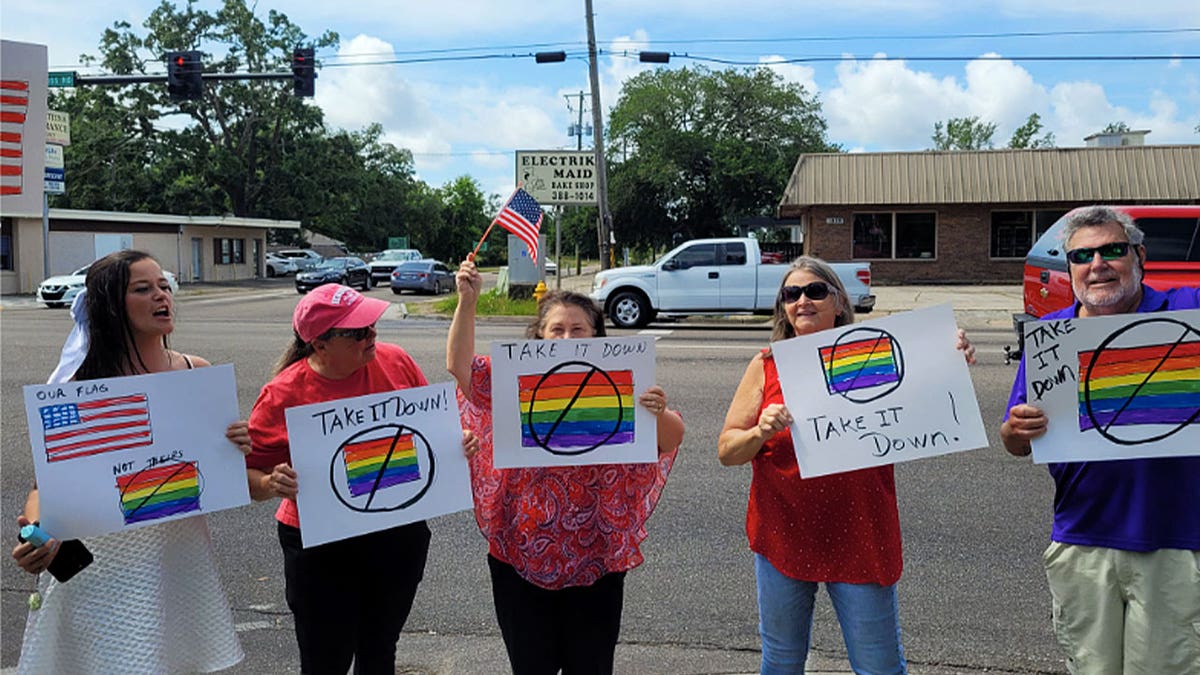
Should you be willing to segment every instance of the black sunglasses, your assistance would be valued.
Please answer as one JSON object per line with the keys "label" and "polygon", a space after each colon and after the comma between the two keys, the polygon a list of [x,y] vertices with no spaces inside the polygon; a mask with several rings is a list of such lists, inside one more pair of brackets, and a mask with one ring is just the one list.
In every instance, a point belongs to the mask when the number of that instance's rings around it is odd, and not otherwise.
{"label": "black sunglasses", "polygon": [[363,341],[369,336],[373,326],[350,329],[330,329],[326,334],[330,340],[335,337],[346,337],[351,338],[357,341]]}
{"label": "black sunglasses", "polygon": [[790,285],[782,287],[780,291],[780,296],[785,303],[792,303],[798,301],[802,294],[812,300],[821,300],[826,298],[830,294],[831,290],[830,286],[825,282],[821,281],[815,281],[803,286],[795,285]]}
{"label": "black sunglasses", "polygon": [[1118,260],[1128,254],[1131,245],[1127,242],[1112,242],[1098,247],[1089,247],[1072,249],[1066,252],[1066,258],[1070,263],[1079,264],[1087,264],[1092,262],[1096,253],[1100,254],[1101,258],[1106,261]]}

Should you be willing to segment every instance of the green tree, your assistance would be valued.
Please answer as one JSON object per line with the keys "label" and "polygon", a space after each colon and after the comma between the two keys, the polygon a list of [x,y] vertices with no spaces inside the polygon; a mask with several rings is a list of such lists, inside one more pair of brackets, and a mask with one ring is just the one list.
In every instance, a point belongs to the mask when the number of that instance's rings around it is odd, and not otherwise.
{"label": "green tree", "polygon": [[[476,180],[467,175],[463,175],[443,185],[437,192],[441,207],[439,222],[440,227],[432,233],[432,240],[426,253],[452,265],[464,259],[472,251],[489,224],[491,216],[488,212],[488,202]],[[495,255],[495,251],[505,251],[502,238],[489,236],[488,252],[481,252],[481,262],[498,262],[505,258]]]}
{"label": "green tree", "polygon": [[1039,138],[1038,134],[1044,129],[1038,113],[1031,113],[1025,122],[1015,130],[1007,147],[1015,149],[1026,149],[1049,148],[1055,147],[1055,139],[1053,133],[1047,132]]}
{"label": "green tree", "polygon": [[610,205],[614,219],[614,232],[619,244],[664,245],[678,232],[686,238],[729,233],[739,217],[772,213],[799,154],[839,150],[828,142],[818,100],[800,85],[787,82],[768,68],[714,71],[698,67],[643,72],[626,83],[612,112],[610,127]]}
{"label": "green tree", "polygon": [[[322,112],[292,95],[287,81],[254,81],[206,82],[202,100],[170,102],[164,87],[125,86],[118,92],[130,114],[150,123],[179,114],[191,122],[185,129],[160,129],[155,133],[157,150],[165,160],[159,163],[175,212],[229,212],[238,216],[262,216],[269,184],[265,181],[295,135],[321,128]],[[102,35],[99,63],[115,74],[140,74],[159,71],[164,52],[195,48],[216,56],[205,65],[206,72],[267,72],[288,70],[293,47],[307,43],[319,48],[337,45],[338,35],[330,31],[312,41],[282,13],[271,10],[264,23],[243,0],[226,0],[214,14],[197,8],[194,0],[179,8],[164,0],[144,21],[145,34],[138,34],[128,22],[117,22]]]}
{"label": "green tree", "polygon": [[1130,132],[1131,128],[1123,121],[1117,121],[1115,122],[1111,122],[1102,129],[1101,133],[1107,134],[1126,133]]}
{"label": "green tree", "polygon": [[944,122],[936,122],[934,126],[934,132],[931,138],[934,144],[933,149],[942,151],[953,150],[978,150],[989,149],[993,147],[992,138],[996,129],[996,123],[984,123],[976,116],[959,118],[951,118]]}

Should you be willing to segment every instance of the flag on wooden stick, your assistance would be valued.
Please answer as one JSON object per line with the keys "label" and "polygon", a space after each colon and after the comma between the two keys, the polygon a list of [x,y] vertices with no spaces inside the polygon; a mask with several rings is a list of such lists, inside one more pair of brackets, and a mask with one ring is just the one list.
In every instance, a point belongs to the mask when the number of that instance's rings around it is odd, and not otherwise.
{"label": "flag on wooden stick", "polygon": [[523,241],[528,247],[532,260],[536,266],[538,259],[538,247],[540,227],[543,217],[543,212],[538,202],[522,188],[518,187],[510,197],[492,223],[497,223]]}

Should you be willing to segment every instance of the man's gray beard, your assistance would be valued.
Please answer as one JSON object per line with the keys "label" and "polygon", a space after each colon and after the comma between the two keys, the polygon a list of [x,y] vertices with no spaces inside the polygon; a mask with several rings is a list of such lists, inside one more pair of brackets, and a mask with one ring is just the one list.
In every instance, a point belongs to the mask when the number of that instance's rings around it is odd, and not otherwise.
{"label": "man's gray beard", "polygon": [[1094,301],[1089,297],[1096,294],[1089,291],[1081,294],[1080,289],[1073,287],[1074,293],[1083,305],[1091,307],[1110,307],[1126,303],[1135,297],[1143,279],[1143,271],[1140,264],[1133,269],[1129,284],[1122,284],[1119,292],[1103,294],[1099,301]]}

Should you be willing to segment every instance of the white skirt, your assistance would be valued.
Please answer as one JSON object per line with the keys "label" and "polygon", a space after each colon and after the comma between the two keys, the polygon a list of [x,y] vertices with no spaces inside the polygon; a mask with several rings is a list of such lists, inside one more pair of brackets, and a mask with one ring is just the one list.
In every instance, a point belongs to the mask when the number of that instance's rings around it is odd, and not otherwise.
{"label": "white skirt", "polygon": [[211,672],[233,666],[243,658],[229,606],[221,586],[205,516],[196,516],[84,541],[95,557],[93,563],[64,584],[43,573],[37,584],[42,597],[41,609],[29,611],[18,669],[18,673],[182,673]]}

